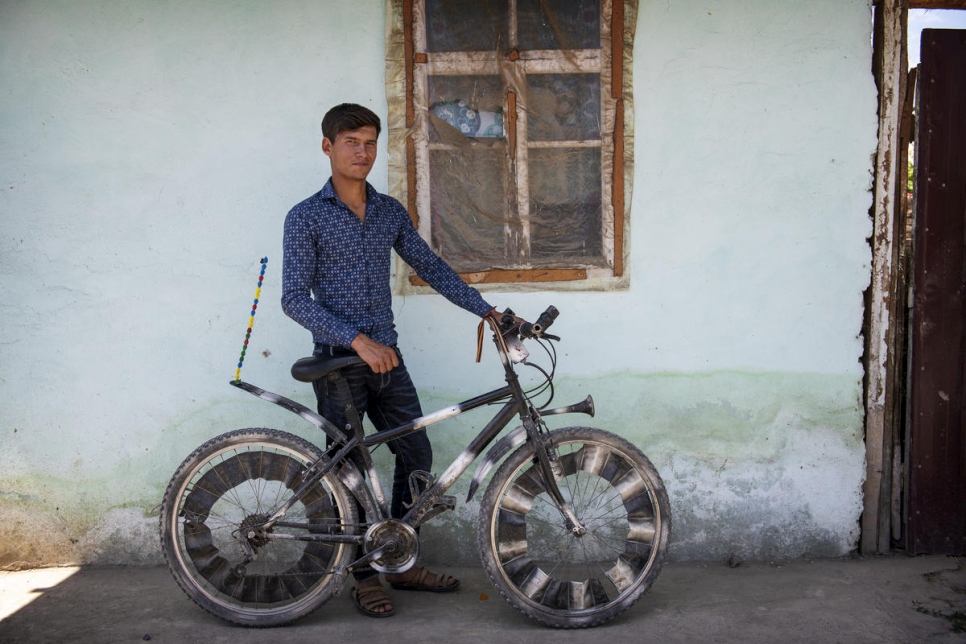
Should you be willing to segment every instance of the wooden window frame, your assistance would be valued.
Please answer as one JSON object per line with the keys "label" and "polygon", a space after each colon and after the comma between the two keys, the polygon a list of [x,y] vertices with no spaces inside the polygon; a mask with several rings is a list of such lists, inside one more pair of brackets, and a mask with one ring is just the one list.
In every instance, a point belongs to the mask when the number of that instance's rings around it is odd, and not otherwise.
{"label": "wooden window frame", "polygon": [[[631,182],[632,162],[627,156],[633,139],[627,135],[627,104],[631,104],[630,67],[630,50],[633,40],[637,6],[637,0],[602,0],[602,33],[605,37],[601,51],[608,67],[598,72],[609,77],[609,83],[602,83],[602,109],[611,109],[611,126],[601,131],[601,148],[607,148],[611,156],[610,171],[604,170],[603,183],[604,195],[602,202],[605,220],[612,228],[607,268],[496,268],[475,272],[461,272],[460,276],[468,283],[476,285],[517,285],[534,284],[544,288],[584,290],[619,289],[628,287],[629,280],[626,273],[628,217],[628,195]],[[426,65],[432,61],[430,55],[417,49],[414,27],[418,18],[416,0],[390,0],[390,5],[402,6],[397,26],[403,41],[404,63],[405,112],[404,163],[405,168],[404,199],[417,230],[426,238],[429,231],[420,229],[420,196],[417,175],[417,158],[420,154],[413,133],[416,124],[416,109],[417,65]],[[517,96],[510,91],[507,98],[507,132],[509,149],[513,155],[519,146],[516,140]],[[405,268],[397,272],[397,286],[400,290],[420,292],[427,284]],[[507,55],[511,60],[520,54],[513,49]],[[604,94],[608,85],[610,102],[606,103]]]}

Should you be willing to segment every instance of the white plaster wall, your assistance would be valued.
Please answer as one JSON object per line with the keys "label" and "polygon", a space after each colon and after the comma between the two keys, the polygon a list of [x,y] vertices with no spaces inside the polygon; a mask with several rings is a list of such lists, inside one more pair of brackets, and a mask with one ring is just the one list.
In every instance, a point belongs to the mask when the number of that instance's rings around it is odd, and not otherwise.
{"label": "white plaster wall", "polygon": [[[225,430],[246,426],[274,426],[312,437],[294,418],[230,387],[262,256],[270,258],[244,379],[310,403],[310,392],[287,377],[289,364],[308,350],[309,336],[278,310],[281,223],[287,208],[319,188],[328,170],[319,148],[321,115],[337,101],[363,102],[385,117],[383,60],[385,9],[383,0],[257,3],[146,1],[21,2],[0,3],[0,312],[0,516],[0,564],[157,561],[151,514],[175,465],[197,444]],[[594,423],[624,434],[645,448],[666,477],[675,511],[675,557],[838,555],[854,547],[861,501],[861,296],[869,278],[869,173],[876,132],[875,91],[870,73],[870,13],[865,0],[808,2],[641,0],[635,52],[635,175],[630,224],[630,290],[618,293],[492,293],[487,299],[530,316],[552,303],[561,309],[561,404],[593,392],[601,412]],[[492,361],[474,365],[476,321],[435,296],[408,296],[395,302],[404,350],[428,409],[473,395],[500,378]],[[471,541],[472,504],[426,536],[436,548],[473,560],[465,545],[447,546],[455,532]],[[473,431],[471,418],[434,434],[441,460]],[[370,180],[386,189],[385,148]]]}

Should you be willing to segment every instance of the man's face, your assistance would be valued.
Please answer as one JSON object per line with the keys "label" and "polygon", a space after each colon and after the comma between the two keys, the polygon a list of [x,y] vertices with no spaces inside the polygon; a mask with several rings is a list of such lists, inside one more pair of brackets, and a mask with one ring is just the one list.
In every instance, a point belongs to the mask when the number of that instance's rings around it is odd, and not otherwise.
{"label": "man's face", "polygon": [[356,130],[342,132],[336,135],[334,141],[324,137],[322,144],[323,151],[330,159],[332,174],[346,179],[357,180],[365,180],[371,170],[376,157],[377,149],[377,133],[374,126],[365,126]]}

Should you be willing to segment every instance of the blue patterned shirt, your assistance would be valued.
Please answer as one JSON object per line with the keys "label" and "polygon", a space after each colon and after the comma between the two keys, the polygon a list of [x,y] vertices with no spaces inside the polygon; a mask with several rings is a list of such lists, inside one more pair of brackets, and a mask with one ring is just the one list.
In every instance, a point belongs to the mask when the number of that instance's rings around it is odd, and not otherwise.
{"label": "blue patterned shirt", "polygon": [[416,231],[405,208],[394,198],[378,193],[368,182],[365,221],[361,221],[336,195],[330,179],[321,191],[298,204],[287,214],[284,225],[281,307],[287,315],[312,332],[314,342],[334,346],[348,347],[359,332],[385,345],[394,346],[397,340],[391,305],[391,249],[395,251],[422,279],[453,303],[481,317],[492,308],[476,290],[466,285],[452,269],[432,251]]}

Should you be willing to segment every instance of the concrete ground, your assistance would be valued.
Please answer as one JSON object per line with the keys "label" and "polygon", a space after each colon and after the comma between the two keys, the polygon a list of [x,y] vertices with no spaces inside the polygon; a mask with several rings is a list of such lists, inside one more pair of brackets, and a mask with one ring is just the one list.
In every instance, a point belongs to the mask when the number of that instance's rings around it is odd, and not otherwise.
{"label": "concrete ground", "polygon": [[650,591],[636,605],[610,623],[590,630],[560,631],[543,627],[512,610],[490,585],[480,567],[444,569],[462,579],[462,589],[452,594],[393,592],[398,614],[388,619],[369,619],[356,612],[346,591],[296,625],[272,629],[249,629],[233,626],[205,613],[184,596],[165,567],[98,567],[0,572],[0,642],[78,642],[229,643],[284,642],[288,644],[354,642],[376,643],[497,642],[558,643],[573,642],[718,642],[845,643],[966,642],[966,568],[958,557],[884,557],[744,563],[733,568],[724,563],[668,563]]}

